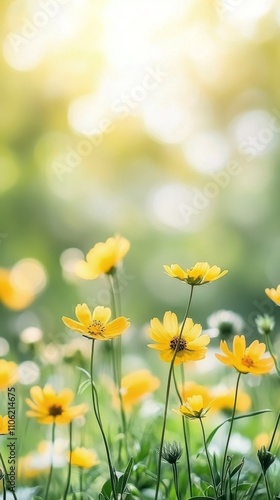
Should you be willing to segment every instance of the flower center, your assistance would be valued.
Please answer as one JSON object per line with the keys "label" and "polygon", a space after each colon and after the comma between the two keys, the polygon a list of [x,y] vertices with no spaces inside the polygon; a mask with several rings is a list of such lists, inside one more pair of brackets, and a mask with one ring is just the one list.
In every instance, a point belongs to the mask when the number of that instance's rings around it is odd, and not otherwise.
{"label": "flower center", "polygon": [[57,405],[55,404],[51,406],[48,411],[49,411],[49,415],[55,417],[62,414],[63,412],[61,405]]}
{"label": "flower center", "polygon": [[245,366],[249,368],[253,366],[254,364],[254,363],[251,357],[249,356],[244,356],[241,361],[241,363]]}
{"label": "flower center", "polygon": [[93,320],[92,324],[88,326],[88,333],[93,335],[97,335],[103,337],[103,334],[106,330],[105,326],[103,324],[100,320]]}
{"label": "flower center", "polygon": [[186,349],[187,343],[186,341],[182,336],[179,340],[179,336],[176,336],[172,338],[170,342],[170,347],[174,352],[178,344],[177,351],[178,352],[183,351]]}

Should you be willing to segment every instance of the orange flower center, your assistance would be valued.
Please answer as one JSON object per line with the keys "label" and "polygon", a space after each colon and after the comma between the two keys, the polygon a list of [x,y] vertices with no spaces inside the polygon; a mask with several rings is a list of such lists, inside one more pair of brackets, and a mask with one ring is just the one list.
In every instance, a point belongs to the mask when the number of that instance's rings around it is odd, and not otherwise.
{"label": "orange flower center", "polygon": [[[181,337],[179,340],[179,336],[176,336],[172,338],[170,342],[170,347],[174,352],[176,348],[177,347],[177,352],[183,351],[186,349],[187,343],[185,339]],[[178,345],[178,348],[177,346]]]}
{"label": "orange flower center", "polygon": [[55,404],[51,406],[50,406],[48,410],[49,411],[49,415],[55,417],[62,414],[63,413],[63,409],[62,409],[61,405],[57,405]]}
{"label": "orange flower center", "polygon": [[245,366],[249,368],[253,366],[254,364],[254,363],[251,357],[249,356],[244,356],[241,361],[241,363]]}
{"label": "orange flower center", "polygon": [[102,322],[99,320],[93,320],[92,324],[88,326],[88,332],[89,334],[98,335],[102,337],[104,332],[106,331],[106,329]]}

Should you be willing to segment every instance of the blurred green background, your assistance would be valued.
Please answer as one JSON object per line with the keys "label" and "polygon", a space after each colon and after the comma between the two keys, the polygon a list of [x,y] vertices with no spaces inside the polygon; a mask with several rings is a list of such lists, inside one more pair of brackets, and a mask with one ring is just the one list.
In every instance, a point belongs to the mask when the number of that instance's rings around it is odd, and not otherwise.
{"label": "blurred green background", "polygon": [[274,311],[274,306],[264,295],[264,288],[278,285],[280,281],[279,172],[280,102],[279,78],[280,58],[280,6],[278,0],[178,0],[174,1],[82,0],[1,0],[1,15],[0,170],[1,214],[0,235],[1,268],[12,270],[9,279],[25,293],[33,295],[26,307],[5,304],[6,284],[1,283],[1,335],[16,341],[24,328],[36,327],[42,330],[47,340],[52,341],[64,334],[61,315],[73,316],[75,303],[87,301],[90,306],[110,304],[106,281],[84,282],[73,274],[74,263],[97,242],[119,233],[131,241],[131,250],[126,258],[121,285],[123,312],[134,325],[141,325],[171,309],[182,316],[186,301],[187,287],[163,274],[163,264],[177,263],[186,268],[201,260],[228,270],[229,274],[216,284],[196,290],[191,315],[206,328],[208,315],[219,309],[231,309],[242,314],[250,334],[255,334],[254,317],[260,313]]}

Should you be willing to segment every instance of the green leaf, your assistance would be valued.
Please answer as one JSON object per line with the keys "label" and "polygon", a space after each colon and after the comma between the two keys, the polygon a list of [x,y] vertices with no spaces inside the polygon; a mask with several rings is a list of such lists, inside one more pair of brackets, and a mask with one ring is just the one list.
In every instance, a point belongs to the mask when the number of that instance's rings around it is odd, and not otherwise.
{"label": "green leaf", "polygon": [[102,488],[101,493],[104,497],[107,500],[107,499],[109,500],[112,492],[111,482],[109,478],[104,484]]}
{"label": "green leaf", "polygon": [[76,367],[77,369],[81,371],[85,374],[86,374],[87,378],[89,378],[90,381],[91,379],[91,375],[88,371],[81,367]]}
{"label": "green leaf", "polygon": [[[206,447],[207,445],[208,447],[211,442],[216,433],[226,422],[230,422],[231,421],[231,417],[229,417],[229,418],[225,420],[214,429],[209,435],[206,441]],[[259,415],[263,413],[270,412],[272,412],[272,410],[268,409],[263,409],[265,410],[260,410],[248,413],[248,414],[236,416],[235,415],[234,420],[237,420],[253,416]],[[202,452],[198,453],[197,457],[201,454],[201,453]]]}
{"label": "green leaf", "polygon": [[85,380],[85,381],[81,383],[78,389],[78,395],[81,395],[91,383],[91,381],[89,380]]}
{"label": "green leaf", "polygon": [[206,496],[196,496],[194,497],[189,497],[188,500],[215,500],[215,498],[214,497]]}
{"label": "green leaf", "polygon": [[129,461],[125,471],[121,478],[120,477],[118,488],[118,493],[123,493],[125,489],[130,476],[133,468],[134,463],[134,459],[132,456]]}
{"label": "green leaf", "polygon": [[242,460],[242,462],[236,466],[234,468],[230,473],[230,477],[232,478],[244,465],[244,460]]}

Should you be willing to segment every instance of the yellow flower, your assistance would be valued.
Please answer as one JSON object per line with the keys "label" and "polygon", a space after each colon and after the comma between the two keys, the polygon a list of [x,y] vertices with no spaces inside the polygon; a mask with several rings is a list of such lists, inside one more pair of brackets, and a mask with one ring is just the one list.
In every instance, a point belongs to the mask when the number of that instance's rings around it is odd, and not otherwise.
{"label": "yellow flower", "polygon": [[8,434],[9,433],[8,424],[8,419],[9,421],[8,415],[2,416],[0,414],[0,435]]}
{"label": "yellow flower", "polygon": [[186,400],[179,408],[179,410],[173,410],[176,412],[189,419],[204,418],[210,408],[211,404],[210,402],[206,407],[206,405],[203,399],[203,396],[199,394],[200,395],[194,395],[186,399]]}
{"label": "yellow flower", "polygon": [[95,279],[104,274],[108,274],[112,273],[130,249],[130,242],[126,239],[117,234],[117,236],[108,238],[105,242],[99,242],[90,250],[86,256],[86,261],[79,261],[76,268],[76,272],[78,276],[84,279]]}
{"label": "yellow flower", "polygon": [[206,404],[210,403],[213,399],[213,398],[209,389],[194,382],[187,382],[182,386],[180,388],[180,393],[183,401],[185,401],[189,398],[195,395],[200,394],[203,398],[204,404]]}
{"label": "yellow flower", "polygon": [[[213,411],[232,410],[234,405],[235,388],[232,388],[228,390],[223,390],[218,392],[214,390],[212,392],[213,399],[213,403],[211,407]],[[238,395],[236,406],[236,410],[240,412],[244,412],[249,410],[251,406],[251,399],[249,395],[239,390]]]}
{"label": "yellow flower", "polygon": [[27,416],[36,418],[39,423],[46,424],[56,423],[59,424],[67,424],[76,418],[84,414],[87,410],[87,405],[83,404],[71,407],[69,406],[74,398],[74,392],[71,390],[66,388],[57,393],[55,391],[50,385],[46,385],[43,389],[38,386],[31,387],[30,393],[31,399],[27,398],[26,402],[31,409],[26,412]]}
{"label": "yellow flower", "polygon": [[233,340],[233,351],[231,352],[228,347],[227,342],[222,340],[220,343],[220,348],[223,354],[216,354],[217,359],[226,365],[234,367],[239,372],[245,374],[250,373],[254,375],[259,375],[269,373],[275,364],[271,356],[263,357],[266,347],[264,343],[261,343],[257,340],[253,341],[246,349],[246,341],[244,335],[240,336],[236,335]]}
{"label": "yellow flower", "polygon": [[62,319],[65,325],[71,329],[74,330],[91,339],[102,340],[109,340],[122,334],[128,328],[130,324],[127,318],[123,317],[119,317],[110,322],[111,312],[110,308],[102,306],[97,306],[91,313],[86,303],[82,304],[78,304],[75,309],[76,316],[79,322],[71,319],[67,317],[63,317]]}
{"label": "yellow flower", "polygon": [[18,311],[26,308],[33,302],[35,298],[35,294],[22,288],[16,283],[12,280],[11,273],[9,270],[1,268],[0,271],[0,301],[2,301],[4,305],[10,309]]}
{"label": "yellow flower", "polygon": [[207,350],[206,346],[209,344],[210,340],[209,336],[205,334],[201,335],[202,328],[200,324],[194,324],[191,318],[187,318],[180,340],[179,341],[180,328],[176,314],[169,311],[165,313],[162,324],[158,318],[153,318],[150,323],[149,335],[157,344],[148,344],[148,347],[160,351],[160,357],[162,360],[167,362],[172,361],[177,344],[179,343],[174,364],[177,365],[189,361],[196,361],[204,358]]}
{"label": "yellow flower", "polygon": [[18,379],[18,368],[16,364],[16,363],[2,359],[0,359],[0,390],[5,390],[9,387],[13,386],[16,383]]}
{"label": "yellow flower", "polygon": [[[78,447],[72,451],[71,458],[71,464],[79,467],[88,469],[98,464],[99,464],[96,453],[92,450],[87,449],[83,447]],[[68,453],[68,462],[70,457],[70,453]]]}
{"label": "yellow flower", "polygon": [[254,446],[256,450],[258,450],[263,446],[268,447],[270,443],[270,439],[271,439],[269,435],[265,433],[260,433],[254,438],[253,443]]}
{"label": "yellow flower", "polygon": [[[128,412],[132,410],[133,406],[137,405],[143,398],[151,393],[157,389],[160,385],[160,381],[158,377],[153,376],[149,370],[143,369],[131,373],[125,376],[121,380],[121,392],[123,405],[124,409]],[[113,403],[115,407],[119,407],[119,400],[116,388],[113,394]]]}
{"label": "yellow flower", "polygon": [[265,290],[266,295],[277,305],[280,306],[280,285],[278,285],[276,289],[272,288],[271,289],[267,288]]}
{"label": "yellow flower", "polygon": [[38,464],[38,457],[36,456],[37,460],[35,463],[34,458],[34,457],[32,453],[29,454],[25,456],[19,457],[18,462],[18,474],[19,478],[24,479],[34,479],[42,475],[43,474],[45,474],[49,471],[50,465],[42,464]]}
{"label": "yellow flower", "polygon": [[197,262],[194,267],[184,270],[177,264],[172,264],[171,266],[165,265],[163,266],[167,274],[171,277],[176,278],[189,284],[193,286],[198,285],[202,285],[216,280],[220,278],[225,275],[228,271],[226,270],[222,272],[220,268],[216,266],[211,266],[206,262]]}

